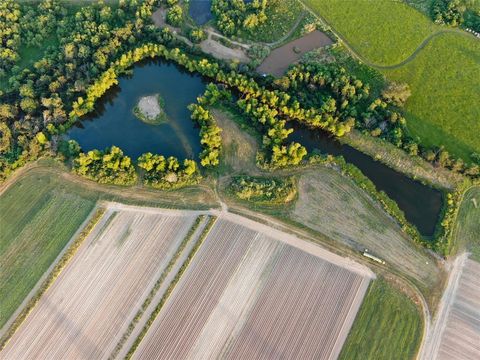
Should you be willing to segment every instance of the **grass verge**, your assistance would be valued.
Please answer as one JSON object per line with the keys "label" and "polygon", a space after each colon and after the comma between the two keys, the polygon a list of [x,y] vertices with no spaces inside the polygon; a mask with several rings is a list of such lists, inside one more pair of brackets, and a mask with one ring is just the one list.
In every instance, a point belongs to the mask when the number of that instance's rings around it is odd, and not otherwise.
{"label": "grass verge", "polygon": [[455,234],[454,233],[455,241],[455,245],[460,248],[464,248],[471,253],[470,258],[480,262],[480,236],[479,238],[480,230],[480,186],[476,186],[471,188],[465,193],[456,219]]}
{"label": "grass verge", "polygon": [[367,359],[412,359],[417,351],[421,339],[422,323],[419,311],[413,302],[405,295],[390,285],[382,278],[378,278],[376,281],[372,282],[362,304],[339,357],[340,360]]}
{"label": "grass verge", "polygon": [[180,268],[174,279],[172,281],[154,310],[153,311],[150,316],[144,327],[130,349],[125,358],[126,359],[130,359],[145,336],[159,313],[178,282],[189,265],[194,256],[206,238],[216,221],[217,217],[211,217],[208,222],[198,240],[190,252],[188,256]]}
{"label": "grass verge", "polygon": [[205,217],[205,215],[199,215],[196,219],[193,225],[179,246],[177,250],[156,282],[149,294],[131,322],[119,342],[116,346],[109,358],[112,359],[116,358],[119,352],[134,329],[140,319],[151,303],[157,292],[164,282],[166,277],[171,271],[175,264],[194,234]]}
{"label": "grass verge", "polygon": [[37,176],[31,176],[19,180],[6,190],[0,197],[0,324],[0,328],[5,324],[69,241],[94,207],[95,199],[79,192],[70,192],[59,182],[52,178]]}
{"label": "grass verge", "polygon": [[101,208],[96,210],[90,221],[73,242],[68,249],[63,255],[34,296],[29,301],[25,307],[20,313],[4,335],[0,340],[0,352],[4,348],[6,344],[39,301],[42,296],[49,288],[67,265],[69,261],[75,254],[80,246],[95,226],[106,210]]}

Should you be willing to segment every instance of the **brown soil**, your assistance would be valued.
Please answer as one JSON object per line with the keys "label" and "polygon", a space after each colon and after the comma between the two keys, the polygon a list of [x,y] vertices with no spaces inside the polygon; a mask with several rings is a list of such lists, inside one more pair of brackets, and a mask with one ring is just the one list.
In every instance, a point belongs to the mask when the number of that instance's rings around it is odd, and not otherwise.
{"label": "brown soil", "polygon": [[239,62],[248,63],[250,60],[243,50],[239,49],[232,49],[223,45],[220,43],[210,38],[203,41],[200,44],[201,49],[206,53],[210,54],[218,59],[227,60],[235,60]]}
{"label": "brown soil", "polygon": [[306,53],[314,49],[332,44],[332,40],[324,33],[317,30],[306,35],[299,39],[290,42],[272,51],[270,54],[257,69],[257,72],[269,74],[276,76],[282,76],[289,66],[291,64],[297,61]]}

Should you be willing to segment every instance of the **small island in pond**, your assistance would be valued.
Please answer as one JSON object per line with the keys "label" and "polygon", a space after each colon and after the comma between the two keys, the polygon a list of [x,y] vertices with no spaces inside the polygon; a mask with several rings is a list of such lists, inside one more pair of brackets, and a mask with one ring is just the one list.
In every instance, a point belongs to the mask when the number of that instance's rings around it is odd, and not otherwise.
{"label": "small island in pond", "polygon": [[140,98],[137,105],[133,110],[134,115],[140,120],[148,124],[153,125],[158,125],[168,120],[164,108],[164,101],[159,94],[153,94],[155,95],[145,96]]}

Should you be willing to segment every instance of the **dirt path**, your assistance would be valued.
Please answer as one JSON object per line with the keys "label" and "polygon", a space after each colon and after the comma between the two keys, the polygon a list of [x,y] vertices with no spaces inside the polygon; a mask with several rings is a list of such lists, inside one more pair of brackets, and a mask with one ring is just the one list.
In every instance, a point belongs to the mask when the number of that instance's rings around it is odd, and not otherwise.
{"label": "dirt path", "polygon": [[321,21],[326,25],[330,27],[332,32],[340,39],[341,39],[345,46],[350,52],[352,55],[365,64],[371,67],[381,70],[392,70],[403,66],[415,59],[422,49],[428,45],[430,41],[439,36],[449,33],[455,33],[459,35],[466,36],[470,37],[475,35],[470,34],[458,29],[445,29],[439,30],[425,38],[412,54],[405,59],[400,62],[396,64],[390,65],[386,65],[376,64],[370,61],[362,55],[352,46],[344,36],[337,31],[335,29],[325,18],[318,14],[314,11],[307,5],[303,1],[299,0],[299,1],[306,10]]}
{"label": "dirt path", "polygon": [[[306,11],[301,13],[289,31],[279,39],[275,41],[271,42],[257,42],[260,44],[271,47],[275,47],[282,43],[290,37],[304,18],[307,12]],[[213,28],[209,27],[206,31],[209,37],[214,36],[225,39],[233,44],[241,47],[247,50],[253,45],[241,42],[232,40],[218,32]]]}
{"label": "dirt path", "polygon": [[226,46],[214,40],[209,36],[208,38],[200,43],[200,47],[202,51],[211,55],[218,59],[225,60],[236,60],[243,63],[247,63],[251,60],[245,53],[243,49],[233,49]]}
{"label": "dirt path", "polygon": [[457,287],[465,264],[468,257],[468,253],[463,253],[457,257],[453,263],[447,286],[438,307],[438,312],[434,322],[431,327],[431,328],[426,334],[422,343],[418,358],[422,360],[434,360],[438,351],[449,313],[450,308],[455,298]]}

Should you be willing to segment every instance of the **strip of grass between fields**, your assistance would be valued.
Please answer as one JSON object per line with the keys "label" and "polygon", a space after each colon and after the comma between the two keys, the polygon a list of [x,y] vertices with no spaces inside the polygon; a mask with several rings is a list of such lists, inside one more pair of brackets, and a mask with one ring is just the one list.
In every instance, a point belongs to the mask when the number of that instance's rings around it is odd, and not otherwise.
{"label": "strip of grass between fields", "polygon": [[422,324],[419,312],[414,303],[405,295],[381,278],[377,278],[370,286],[338,359],[344,360],[393,359],[400,360],[413,358],[418,348],[421,338]]}
{"label": "strip of grass between fields", "polygon": [[90,221],[64,254],[38,290],[18,316],[1,339],[0,340],[0,351],[3,350],[9,340],[38,303],[43,295],[51,286],[75,254],[83,242],[88,236],[94,228],[98,221],[101,219],[105,212],[105,208],[98,208],[95,212]]}
{"label": "strip of grass between fields", "polygon": [[160,276],[151,290],[149,294],[131,322],[122,337],[109,357],[110,360],[116,358],[119,352],[132,332],[144,313],[150,305],[153,299],[164,282],[167,276],[172,270],[178,259],[183,252],[187,245],[191,240],[194,234],[207,215],[199,215],[196,219],[193,225],[179,246],[177,250]]}
{"label": "strip of grass between fields", "polygon": [[188,267],[191,261],[198,250],[203,243],[216,221],[218,217],[212,216],[209,220],[198,240],[183,263],[175,277],[172,281],[167,289],[156,307],[152,312],[144,327],[135,341],[129,351],[125,357],[125,359],[131,359],[134,353],[145,336],[166,302],[173,290],[185,271]]}

